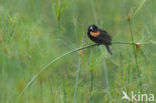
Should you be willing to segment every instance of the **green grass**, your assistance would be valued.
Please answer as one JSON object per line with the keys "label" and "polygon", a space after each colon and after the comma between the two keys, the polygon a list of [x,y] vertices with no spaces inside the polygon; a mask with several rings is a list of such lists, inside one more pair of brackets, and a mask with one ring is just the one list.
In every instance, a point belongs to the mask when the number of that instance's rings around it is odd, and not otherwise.
{"label": "green grass", "polygon": [[[156,35],[155,37],[156,29],[156,16],[155,12],[156,8],[156,0],[120,0],[116,1],[112,0],[47,0],[0,0],[0,85],[0,103],[14,103],[18,101],[20,103],[86,103],[121,103],[122,91],[131,92],[131,91],[145,93],[151,93],[156,95],[156,63],[155,65],[156,57]],[[103,45],[91,47],[86,45],[91,45],[92,43],[87,36],[87,29],[90,24],[96,24],[100,27],[108,31],[113,36],[113,43],[111,47],[113,54],[112,56],[109,55]],[[137,46],[132,44],[140,42],[144,44],[138,44]],[[127,21],[128,17],[130,17],[130,21]]]}

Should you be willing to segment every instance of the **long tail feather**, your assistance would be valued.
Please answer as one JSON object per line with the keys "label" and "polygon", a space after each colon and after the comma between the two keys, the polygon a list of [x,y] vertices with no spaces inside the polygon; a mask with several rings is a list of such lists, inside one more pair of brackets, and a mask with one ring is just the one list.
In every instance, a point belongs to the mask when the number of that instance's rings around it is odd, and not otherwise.
{"label": "long tail feather", "polygon": [[105,45],[106,48],[108,52],[112,55],[112,53],[108,45]]}

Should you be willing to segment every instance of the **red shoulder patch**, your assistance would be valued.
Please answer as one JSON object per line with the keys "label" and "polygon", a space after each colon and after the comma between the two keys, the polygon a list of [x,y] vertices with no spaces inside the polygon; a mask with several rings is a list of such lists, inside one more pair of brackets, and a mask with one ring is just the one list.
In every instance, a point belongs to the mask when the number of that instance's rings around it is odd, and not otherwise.
{"label": "red shoulder patch", "polygon": [[99,30],[98,32],[90,32],[90,35],[94,37],[96,37],[100,35],[100,34]]}

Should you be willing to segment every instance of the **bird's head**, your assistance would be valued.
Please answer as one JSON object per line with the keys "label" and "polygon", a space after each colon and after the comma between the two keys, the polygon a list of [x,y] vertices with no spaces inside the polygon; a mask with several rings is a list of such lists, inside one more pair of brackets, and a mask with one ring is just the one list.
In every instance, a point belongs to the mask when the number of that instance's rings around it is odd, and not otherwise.
{"label": "bird's head", "polygon": [[93,24],[92,26],[91,24],[88,28],[88,32],[97,32],[98,31],[98,27],[97,26]]}

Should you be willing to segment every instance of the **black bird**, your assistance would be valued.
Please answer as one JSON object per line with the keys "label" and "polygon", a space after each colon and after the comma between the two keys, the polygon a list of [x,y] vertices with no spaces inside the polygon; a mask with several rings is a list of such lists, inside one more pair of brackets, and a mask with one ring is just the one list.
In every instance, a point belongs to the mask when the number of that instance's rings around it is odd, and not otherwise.
{"label": "black bird", "polygon": [[93,24],[92,26],[91,24],[88,28],[88,37],[93,41],[96,43],[98,43],[100,46],[100,44],[104,44],[108,52],[112,55],[112,53],[109,47],[110,44],[111,46],[111,41],[112,39],[110,35],[104,30],[100,29],[95,25]]}

